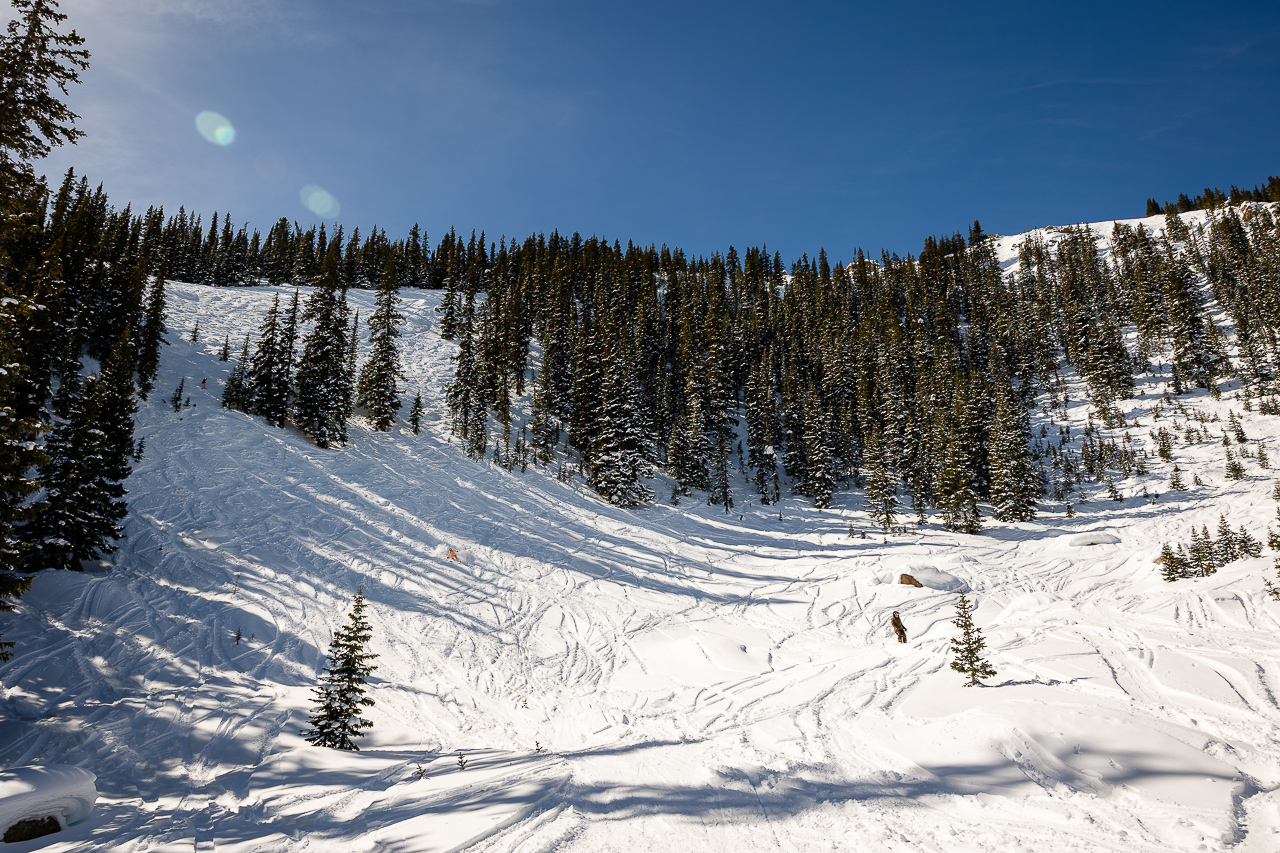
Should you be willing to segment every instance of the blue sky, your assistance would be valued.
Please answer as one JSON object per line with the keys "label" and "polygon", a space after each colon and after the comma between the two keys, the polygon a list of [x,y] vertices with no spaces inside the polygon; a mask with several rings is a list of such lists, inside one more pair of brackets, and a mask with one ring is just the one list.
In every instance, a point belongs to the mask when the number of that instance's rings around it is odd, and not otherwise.
{"label": "blue sky", "polygon": [[[304,224],[320,220],[299,199],[303,186],[320,186],[338,200],[345,227],[378,225],[397,238],[416,221],[436,239],[451,226],[513,236],[557,229],[709,252],[766,243],[789,260],[823,246],[837,260],[857,247],[916,253],[926,235],[961,230],[977,217],[988,231],[1011,233],[1031,226],[1142,215],[1146,198],[1261,181],[1280,167],[1280,3],[906,3],[600,2],[321,0],[62,0],[61,7],[87,41],[93,63],[70,100],[88,137],[55,153],[44,166],[54,176],[71,166],[104,184],[114,203],[225,212],[265,230],[281,215]],[[202,139],[194,120],[200,111],[217,111],[235,125],[236,140],[223,147]]]}

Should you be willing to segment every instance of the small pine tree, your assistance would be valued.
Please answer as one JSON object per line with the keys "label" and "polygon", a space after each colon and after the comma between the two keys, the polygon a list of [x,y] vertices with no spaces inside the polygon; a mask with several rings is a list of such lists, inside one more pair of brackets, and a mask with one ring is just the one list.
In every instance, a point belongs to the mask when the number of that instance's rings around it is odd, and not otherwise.
{"label": "small pine tree", "polygon": [[199,320],[197,319],[189,338],[190,342],[194,343],[199,341]]}
{"label": "small pine tree", "polygon": [[1243,480],[1246,476],[1246,471],[1243,464],[1235,456],[1231,450],[1226,450],[1226,460],[1225,473],[1228,480],[1236,481]]}
{"label": "small pine tree", "polygon": [[1182,491],[1186,490],[1186,485],[1182,478],[1180,468],[1175,465],[1173,470],[1173,474],[1169,481],[1168,489],[1171,491]]}
{"label": "small pine tree", "polygon": [[358,752],[353,739],[372,726],[372,722],[359,716],[363,709],[374,705],[373,699],[366,695],[368,678],[373,674],[376,655],[367,650],[373,633],[364,614],[366,603],[361,587],[355,595],[347,624],[335,634],[330,644],[326,666],[314,691],[318,703],[308,720],[310,728],[302,734],[305,739],[314,745]]}
{"label": "small pine tree", "polygon": [[409,421],[412,432],[416,435],[420,433],[421,423],[421,419],[424,411],[420,392],[415,397],[409,415]]}
{"label": "small pine tree", "polygon": [[173,408],[174,412],[180,411],[182,404],[185,382],[185,377],[183,377],[178,385],[169,401]]}
{"label": "small pine tree", "polygon": [[972,607],[965,594],[962,594],[956,607],[956,617],[952,622],[961,632],[961,636],[952,639],[951,648],[954,658],[950,665],[952,669],[968,677],[965,687],[979,685],[980,679],[994,677],[997,673],[993,666],[983,657],[982,652],[986,645],[981,630],[974,625],[972,617]]}
{"label": "small pine tree", "polygon": [[219,356],[219,360],[223,362],[229,361],[230,357],[230,353],[229,332],[224,339],[224,344]]}
{"label": "small pine tree", "polygon": [[244,344],[237,364],[231,371],[225,383],[222,398],[222,407],[241,411],[245,411],[250,407],[251,399],[251,389],[248,383],[247,372],[250,358],[249,351],[249,336],[247,333]]}

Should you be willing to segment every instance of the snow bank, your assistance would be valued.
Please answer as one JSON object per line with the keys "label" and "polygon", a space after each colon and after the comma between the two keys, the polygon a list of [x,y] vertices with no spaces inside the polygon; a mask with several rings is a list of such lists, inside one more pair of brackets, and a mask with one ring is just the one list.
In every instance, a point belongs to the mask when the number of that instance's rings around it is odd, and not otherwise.
{"label": "snow bank", "polygon": [[1104,531],[1092,531],[1073,536],[1069,541],[1070,545],[1078,547],[1092,546],[1103,544],[1118,544],[1122,541],[1117,535]]}
{"label": "snow bank", "polygon": [[947,572],[932,568],[923,567],[909,570],[909,574],[926,587],[936,590],[950,592],[967,592],[970,588],[963,580]]}
{"label": "snow bank", "polygon": [[94,774],[76,766],[60,764],[43,766],[29,766],[0,771],[0,833],[22,820],[55,816],[63,827],[80,822],[88,817],[97,799]]}

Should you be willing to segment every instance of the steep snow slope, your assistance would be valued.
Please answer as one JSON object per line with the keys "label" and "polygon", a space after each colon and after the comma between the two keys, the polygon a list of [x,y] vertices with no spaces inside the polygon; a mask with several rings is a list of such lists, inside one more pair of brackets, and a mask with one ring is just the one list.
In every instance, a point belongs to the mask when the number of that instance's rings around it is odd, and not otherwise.
{"label": "steep snow slope", "polygon": [[[406,294],[404,347],[410,397],[420,386],[431,418],[421,435],[373,433],[357,421],[347,448],[320,451],[298,434],[219,407],[222,341],[255,329],[275,292],[268,288],[218,290],[172,283],[169,339],[156,392],[138,416],[148,452],[132,477],[128,538],[101,573],[42,573],[18,614],[0,617],[19,654],[0,669],[0,765],[74,763],[96,773],[101,797],[92,819],[63,833],[47,849],[624,851],[713,850],[1153,851],[1280,848],[1280,607],[1261,591],[1271,556],[1233,563],[1211,578],[1163,583],[1153,562],[1162,541],[1186,541],[1193,524],[1215,526],[1220,512],[1261,538],[1275,513],[1271,473],[1249,462],[1249,479],[1226,483],[1214,441],[1175,449],[1183,474],[1207,485],[1147,502],[1141,488],[1164,493],[1172,465],[1152,458],[1150,476],[1124,481],[1125,501],[1091,500],[1072,518],[1046,511],[1034,523],[988,524],[983,536],[950,535],[935,525],[885,541],[847,535],[868,523],[853,494],[821,513],[792,498],[779,507],[740,506],[731,514],[692,502],[631,512],[606,507],[583,485],[467,461],[447,440],[442,396],[453,346],[437,337],[436,293]],[[324,651],[358,586],[368,597],[378,656],[373,729],[358,755],[309,747],[299,737]],[[967,688],[948,666],[956,590],[970,589],[999,675],[985,688]],[[1280,460],[1280,419],[1244,412],[1229,386],[1221,401],[1188,394],[1187,407],[1211,414],[1237,410],[1251,439],[1267,439]],[[1165,388],[1147,375],[1123,408],[1138,446],[1150,447],[1151,408]],[[185,375],[192,406],[175,414],[164,399]],[[896,645],[887,621],[900,609],[912,641]],[[928,581],[922,590],[895,583],[904,570]],[[372,294],[350,294],[366,317]],[[185,340],[198,317],[202,341]],[[1007,262],[1016,238],[1000,238]]]}

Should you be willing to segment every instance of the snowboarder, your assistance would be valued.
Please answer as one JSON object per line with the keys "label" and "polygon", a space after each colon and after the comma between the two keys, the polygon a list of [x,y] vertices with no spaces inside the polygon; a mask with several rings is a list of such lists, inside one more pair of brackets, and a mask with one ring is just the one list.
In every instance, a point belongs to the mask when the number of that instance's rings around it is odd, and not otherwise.
{"label": "snowboarder", "polygon": [[907,643],[907,636],[905,626],[900,617],[898,611],[894,611],[892,615],[891,624],[900,643]]}

